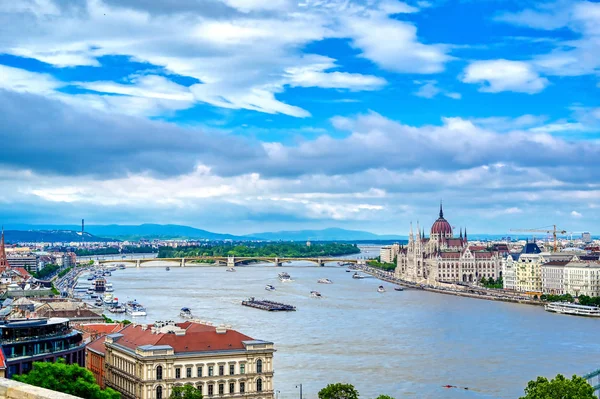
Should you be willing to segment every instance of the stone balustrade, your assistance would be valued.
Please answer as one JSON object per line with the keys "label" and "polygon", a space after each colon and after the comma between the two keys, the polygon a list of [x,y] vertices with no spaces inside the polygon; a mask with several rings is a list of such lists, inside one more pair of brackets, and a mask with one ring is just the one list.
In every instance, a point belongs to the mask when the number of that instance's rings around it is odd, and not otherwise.
{"label": "stone balustrade", "polygon": [[78,399],[78,397],[30,385],[11,380],[4,378],[0,378],[0,399]]}

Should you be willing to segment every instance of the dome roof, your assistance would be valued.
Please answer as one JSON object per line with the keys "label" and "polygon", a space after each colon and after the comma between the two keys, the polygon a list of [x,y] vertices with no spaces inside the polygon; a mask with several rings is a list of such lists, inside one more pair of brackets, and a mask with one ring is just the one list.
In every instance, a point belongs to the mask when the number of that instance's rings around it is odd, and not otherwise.
{"label": "dome roof", "polygon": [[433,223],[431,230],[431,234],[437,234],[441,236],[449,235],[452,236],[452,228],[448,221],[443,217],[443,211],[441,203],[440,208],[439,218]]}

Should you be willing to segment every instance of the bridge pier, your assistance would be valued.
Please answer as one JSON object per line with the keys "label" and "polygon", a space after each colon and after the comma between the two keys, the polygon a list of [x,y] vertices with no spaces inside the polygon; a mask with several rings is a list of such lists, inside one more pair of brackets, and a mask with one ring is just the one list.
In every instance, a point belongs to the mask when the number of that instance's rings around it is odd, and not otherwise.
{"label": "bridge pier", "polygon": [[317,261],[318,266],[320,267],[324,267],[324,263],[321,258],[318,258]]}
{"label": "bridge pier", "polygon": [[274,263],[275,267],[281,266],[281,261],[280,263],[279,258],[275,258],[275,259]]}
{"label": "bridge pier", "polygon": [[366,259],[360,259],[357,261],[357,265],[362,266],[366,266]]}
{"label": "bridge pier", "polygon": [[136,268],[140,268],[141,264],[140,260],[138,258],[136,261]]}
{"label": "bridge pier", "polygon": [[180,268],[181,267],[185,267],[185,258],[181,258]]}
{"label": "bridge pier", "polygon": [[235,267],[235,257],[233,256],[228,256],[227,261],[227,266],[228,268],[232,268]]}

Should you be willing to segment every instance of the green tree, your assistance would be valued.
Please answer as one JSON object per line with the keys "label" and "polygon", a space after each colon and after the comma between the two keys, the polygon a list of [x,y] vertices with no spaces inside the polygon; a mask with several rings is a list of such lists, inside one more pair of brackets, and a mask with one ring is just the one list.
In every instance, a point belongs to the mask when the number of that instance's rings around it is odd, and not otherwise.
{"label": "green tree", "polygon": [[375,399],[396,399],[388,395],[380,395]]}
{"label": "green tree", "polygon": [[71,365],[67,365],[64,359],[60,358],[56,363],[44,362],[34,362],[32,370],[28,374],[12,376],[17,381],[44,388],[88,399],[120,399],[120,394],[112,389],[108,388],[103,391],[96,382],[92,372],[75,364]]}
{"label": "green tree", "polygon": [[318,394],[318,399],[358,399],[359,395],[358,391],[350,384],[337,383],[333,384],[330,384],[326,387],[320,390]]}
{"label": "green tree", "polygon": [[594,395],[592,386],[588,384],[584,378],[574,375],[570,380],[559,373],[555,378],[550,381],[544,377],[539,377],[534,381],[530,381],[525,389],[525,395],[519,399],[597,399]]}
{"label": "green tree", "polygon": [[200,391],[191,385],[187,385],[183,386],[177,386],[173,388],[169,399],[202,399],[203,397]]}

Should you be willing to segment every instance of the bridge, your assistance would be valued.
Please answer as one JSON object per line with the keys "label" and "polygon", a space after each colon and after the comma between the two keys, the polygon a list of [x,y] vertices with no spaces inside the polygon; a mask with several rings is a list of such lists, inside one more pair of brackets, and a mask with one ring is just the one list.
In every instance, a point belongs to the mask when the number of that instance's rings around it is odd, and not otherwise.
{"label": "bridge", "polygon": [[596,395],[600,396],[600,369],[598,369],[594,371],[587,374],[583,376],[593,388]]}
{"label": "bridge", "polygon": [[229,267],[233,267],[241,263],[251,261],[257,261],[263,263],[271,263],[275,266],[280,266],[284,263],[295,261],[305,261],[314,263],[318,266],[322,267],[327,263],[335,262],[345,264],[351,264],[366,265],[366,259],[321,258],[283,257],[245,257],[223,256],[204,256],[200,257],[170,258],[155,258],[133,259],[101,260],[97,261],[99,264],[124,263],[134,264],[138,268],[144,264],[161,262],[162,263],[176,264],[181,267],[192,266],[201,264],[205,261],[211,261],[217,266],[221,265]]}

